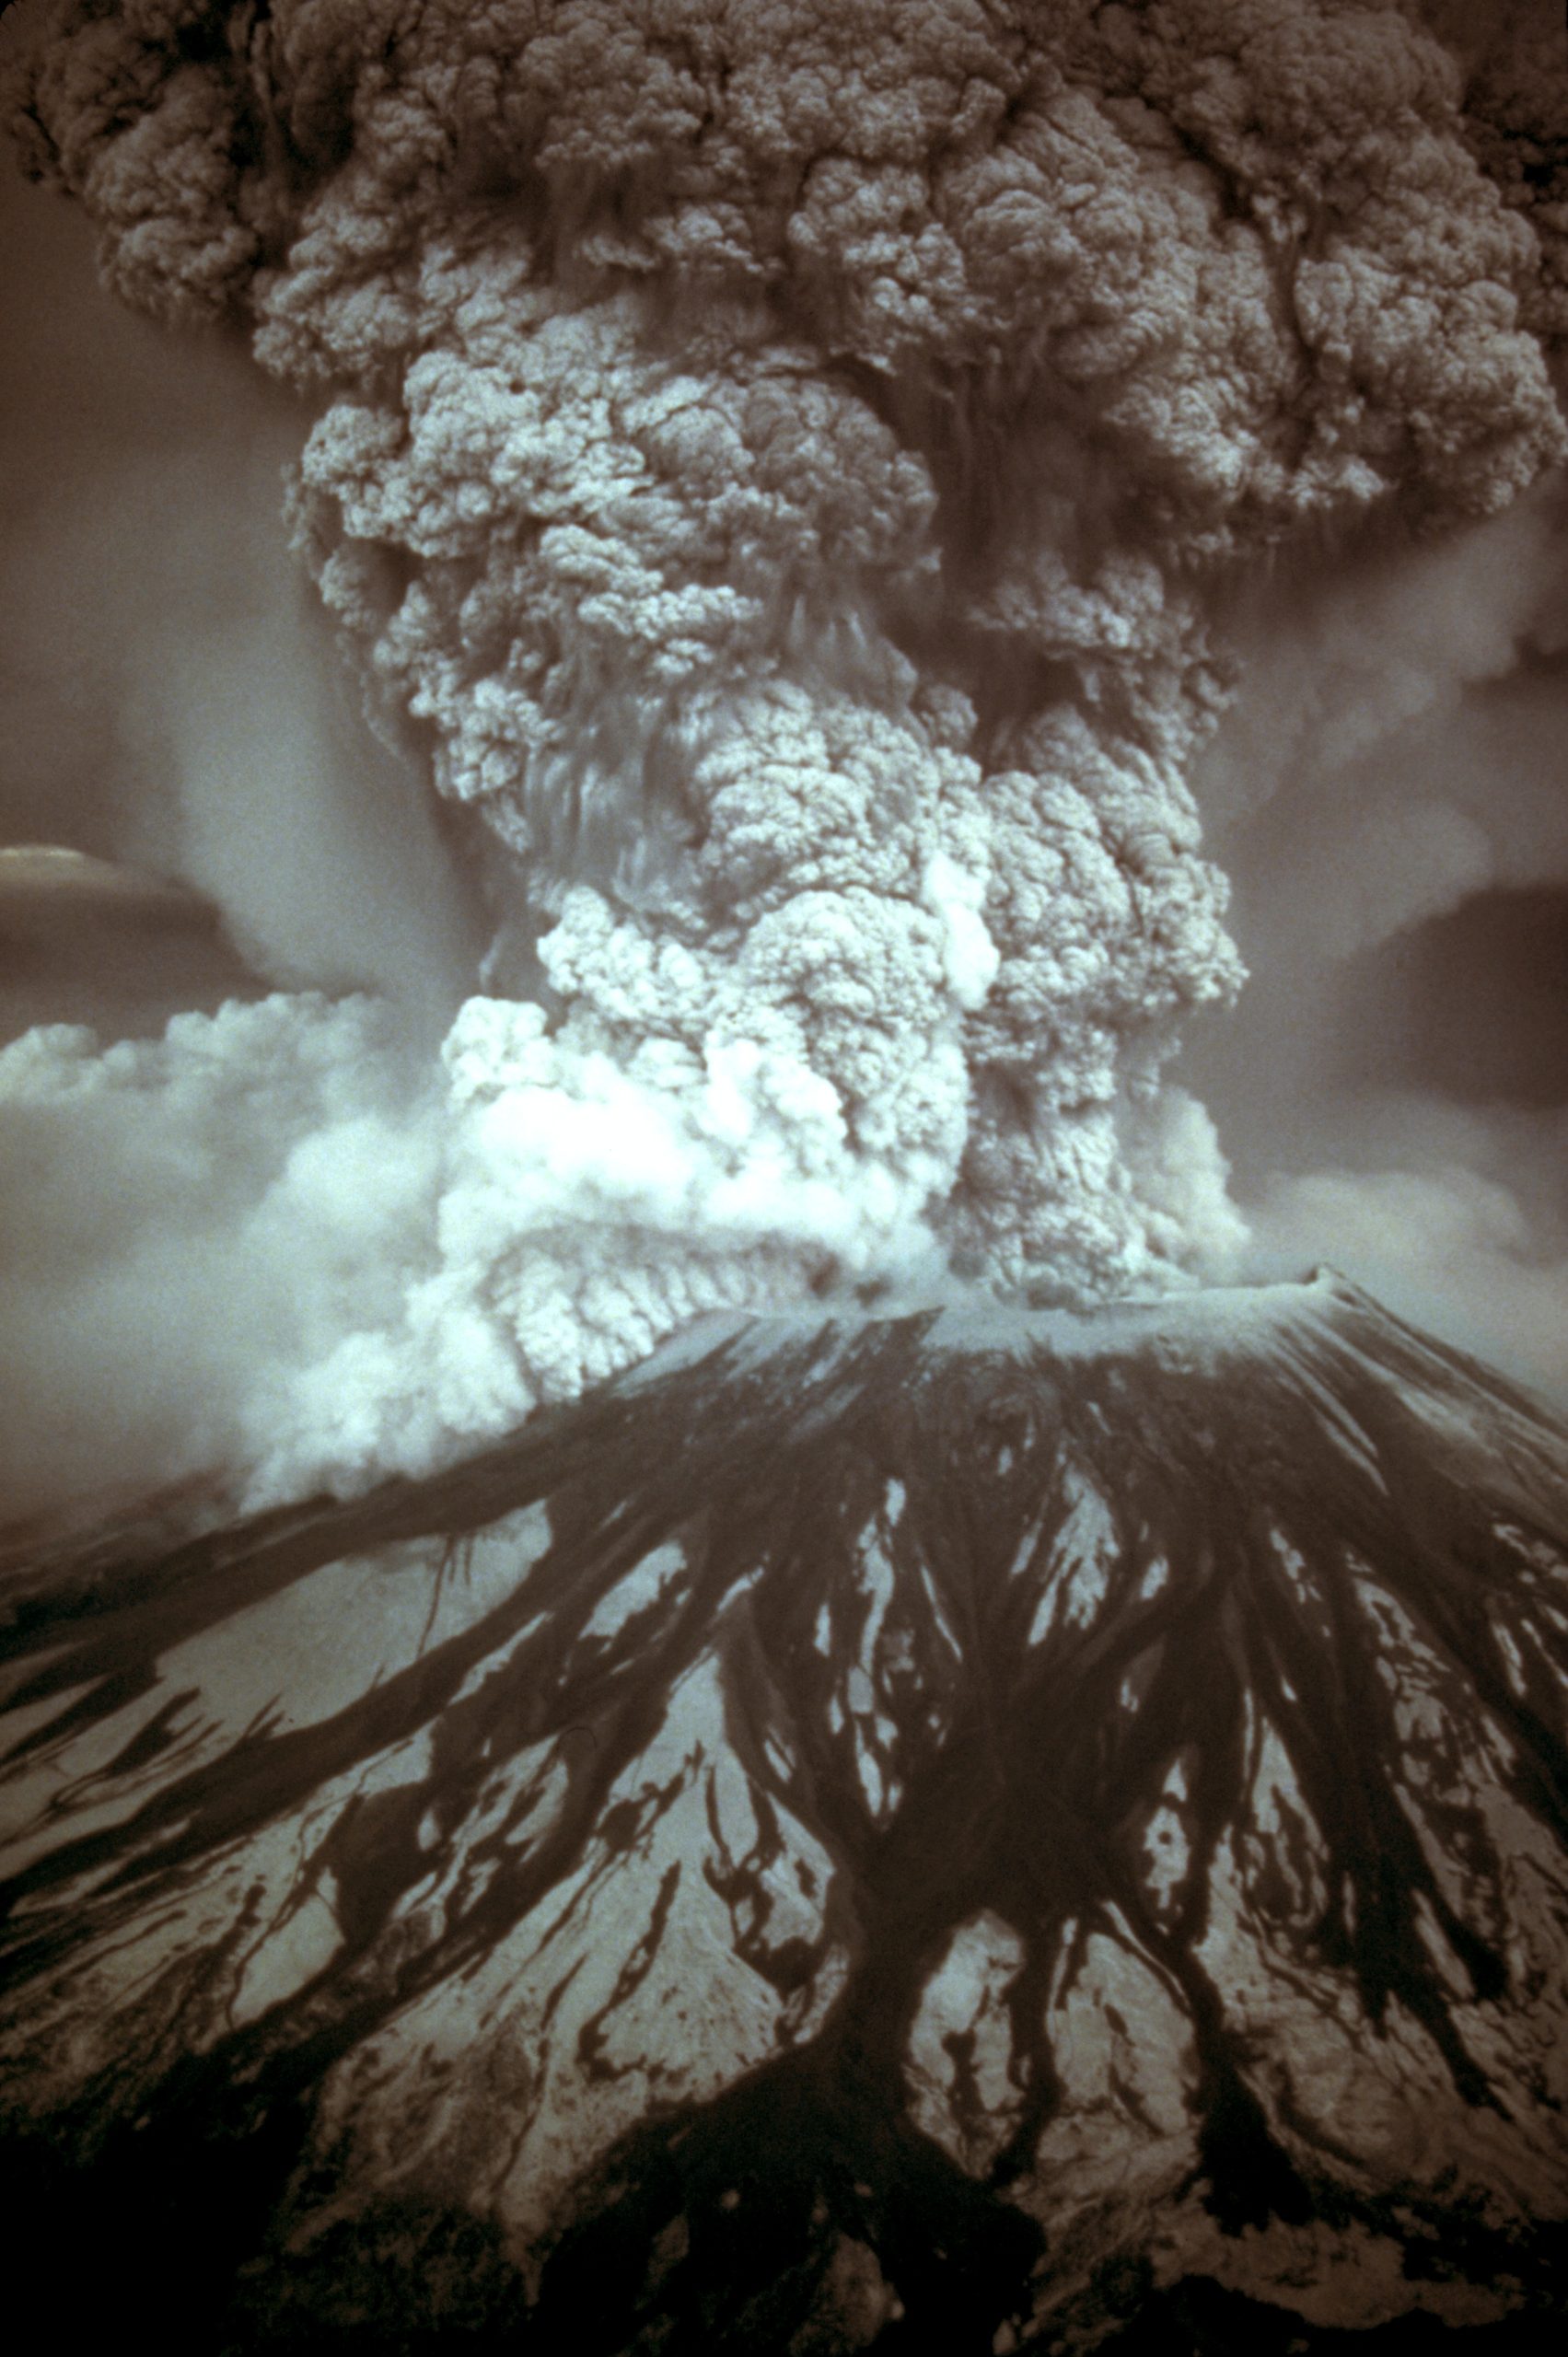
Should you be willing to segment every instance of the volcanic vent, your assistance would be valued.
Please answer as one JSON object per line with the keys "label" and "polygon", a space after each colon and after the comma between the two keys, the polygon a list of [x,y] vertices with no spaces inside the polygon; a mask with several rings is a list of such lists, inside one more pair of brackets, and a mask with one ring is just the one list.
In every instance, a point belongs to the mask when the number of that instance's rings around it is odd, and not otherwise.
{"label": "volcanic vent", "polygon": [[1202,2296],[1249,2317],[1250,2347],[1421,2314],[1459,2328],[1555,2307],[1550,2242],[1568,2206],[1564,1670],[1568,1666],[1568,1444],[1527,1400],[1324,1276],[1307,1286],[1109,1312],[707,1321],[646,1364],[453,1471],[343,1505],[284,1509],[164,1552],[106,1544],[10,1573],[4,2103],[40,2215],[99,2237],[115,2307],[152,2303],[174,2345],[210,2348],[502,2346],[778,2351],[1085,2345]]}

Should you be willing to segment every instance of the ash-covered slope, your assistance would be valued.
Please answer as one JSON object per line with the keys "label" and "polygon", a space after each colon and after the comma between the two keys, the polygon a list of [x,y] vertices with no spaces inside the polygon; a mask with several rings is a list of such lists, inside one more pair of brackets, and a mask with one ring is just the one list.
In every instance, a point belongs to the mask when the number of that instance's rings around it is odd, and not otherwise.
{"label": "ash-covered slope", "polygon": [[1129,2345],[1232,2347],[1429,2346],[1425,2332],[1562,2311],[1568,2086],[1568,1439],[1533,1404],[1330,1279],[1105,1313],[709,1321],[638,1369],[447,1476],[268,1515],[168,1552],[83,1551],[11,1575],[5,1767],[4,2103],[14,2134],[13,2218],[92,2245],[95,2267],[61,2279],[67,2309],[152,2310],[167,2347],[783,2351]]}

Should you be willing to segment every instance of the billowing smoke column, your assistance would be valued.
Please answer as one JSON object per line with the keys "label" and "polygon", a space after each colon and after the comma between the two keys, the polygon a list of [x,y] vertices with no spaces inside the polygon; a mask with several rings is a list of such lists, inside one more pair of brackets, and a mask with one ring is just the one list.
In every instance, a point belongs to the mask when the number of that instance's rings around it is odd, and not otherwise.
{"label": "billowing smoke column", "polygon": [[1044,1300],[1144,1294],[1223,1267],[1238,1233],[1207,1117],[1163,1077],[1182,1016],[1238,980],[1183,776],[1225,692],[1204,634],[1216,587],[1274,547],[1347,533],[1372,510],[1429,529],[1498,510],[1564,449],[1548,354],[1568,321],[1568,265],[1536,9],[1493,10],[1494,51],[1458,8],[1332,0],[275,0],[273,6],[64,0],[23,66],[15,103],[30,167],[79,194],[99,226],[110,282],[160,317],[241,320],[261,364],[318,404],[294,490],[299,544],[386,726],[419,746],[467,831],[496,918],[484,982],[447,1039],[440,1078],[397,1123],[366,1011],[301,998],[180,1025],[163,1046],[96,1056],[79,1033],[34,1035],[0,1067],[37,1123],[129,1093],[209,1135],[252,1062],[277,1124],[260,1220],[284,1225],[348,1134],[358,1185],[299,1316],[244,1405],[245,1451],[273,1484],[410,1465],[633,1357],[701,1307],[947,1277]]}

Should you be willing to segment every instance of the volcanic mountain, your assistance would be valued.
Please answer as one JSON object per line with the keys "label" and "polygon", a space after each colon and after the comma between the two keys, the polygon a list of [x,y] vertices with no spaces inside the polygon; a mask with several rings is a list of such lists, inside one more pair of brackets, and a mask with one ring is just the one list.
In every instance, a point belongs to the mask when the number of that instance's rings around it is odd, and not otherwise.
{"label": "volcanic mountain", "polygon": [[139,2320],[166,2350],[715,2351],[1400,2349],[1505,2345],[1564,2306],[1568,2162],[1568,1437],[1540,1406],[1326,1274],[1306,1284],[1078,1315],[998,1310],[703,1320],[632,1372],[439,1477],[263,1514],[173,1544],[134,1525],[29,1554],[5,1575],[3,2072],[13,2234],[48,2276],[62,2336]]}

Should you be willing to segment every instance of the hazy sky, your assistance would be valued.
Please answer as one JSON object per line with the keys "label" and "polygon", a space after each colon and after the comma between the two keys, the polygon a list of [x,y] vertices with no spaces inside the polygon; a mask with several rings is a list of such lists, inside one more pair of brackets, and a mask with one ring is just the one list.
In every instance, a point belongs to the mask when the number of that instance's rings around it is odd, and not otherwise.
{"label": "hazy sky", "polygon": [[1252,976],[1233,1014],[1195,1026],[1184,1060],[1190,1080],[1214,1110],[1266,1266],[1317,1256],[1335,1260],[1400,1308],[1537,1381],[1568,1393],[1568,553],[1561,480],[1552,478],[1517,509],[1437,547],[1386,553],[1275,585],[1241,640],[1250,674],[1196,778],[1211,846],[1234,881],[1233,926]]}
{"label": "hazy sky", "polygon": [[216,899],[258,972],[273,981],[450,988],[463,962],[457,900],[417,788],[370,736],[288,551],[281,513],[283,465],[296,454],[308,419],[297,404],[266,383],[234,340],[168,334],[103,296],[95,278],[91,228],[67,201],[6,175],[0,184],[0,303],[14,330],[0,354],[0,577],[7,617],[0,664],[6,722],[0,823],[7,842],[52,841],[179,876]]}

